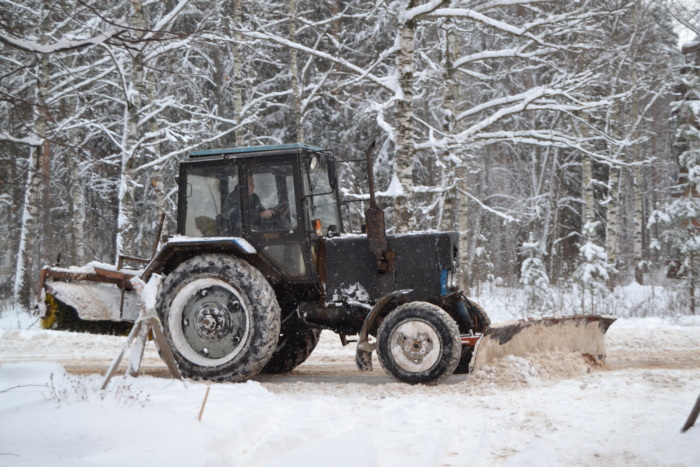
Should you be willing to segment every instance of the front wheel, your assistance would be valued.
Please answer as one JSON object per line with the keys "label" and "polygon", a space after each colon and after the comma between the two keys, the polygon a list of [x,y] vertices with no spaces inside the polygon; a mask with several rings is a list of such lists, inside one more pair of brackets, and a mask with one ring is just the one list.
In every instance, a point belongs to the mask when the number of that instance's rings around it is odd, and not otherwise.
{"label": "front wheel", "polygon": [[385,318],[378,330],[377,351],[379,361],[384,370],[399,381],[411,384],[438,384],[452,374],[460,360],[461,350],[461,340],[457,323],[443,310],[437,306],[426,302],[412,302],[398,307]]}
{"label": "front wheel", "polygon": [[158,303],[158,313],[163,325],[166,339],[184,376],[196,379],[204,379],[216,381],[243,381],[259,373],[273,354],[280,330],[280,309],[271,286],[259,271],[243,260],[222,255],[209,254],[193,258],[181,264],[165,279]]}

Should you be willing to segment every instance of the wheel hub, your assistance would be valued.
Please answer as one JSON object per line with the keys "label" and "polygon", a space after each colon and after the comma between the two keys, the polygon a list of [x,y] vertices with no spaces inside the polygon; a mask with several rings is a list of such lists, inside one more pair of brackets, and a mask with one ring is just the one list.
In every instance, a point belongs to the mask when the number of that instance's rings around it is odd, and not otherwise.
{"label": "wheel hub", "polygon": [[231,316],[227,309],[218,303],[205,303],[203,307],[195,313],[195,329],[198,335],[204,339],[221,340],[231,332],[232,323]]}
{"label": "wheel hub", "polygon": [[438,362],[441,352],[441,347],[440,340],[435,330],[426,322],[419,320],[413,320],[402,323],[393,330],[389,339],[389,345],[393,358],[398,366],[409,372],[421,372],[426,371]]}
{"label": "wheel hub", "polygon": [[238,296],[225,287],[215,286],[209,286],[197,290],[190,296],[185,305],[182,315],[182,333],[190,348],[198,354],[209,359],[219,359],[235,352],[242,340],[248,325],[245,311]]}
{"label": "wheel hub", "polygon": [[433,350],[433,342],[430,336],[426,333],[421,333],[411,336],[403,333],[399,333],[398,339],[400,347],[405,357],[410,361],[416,364],[421,364],[426,356]]}

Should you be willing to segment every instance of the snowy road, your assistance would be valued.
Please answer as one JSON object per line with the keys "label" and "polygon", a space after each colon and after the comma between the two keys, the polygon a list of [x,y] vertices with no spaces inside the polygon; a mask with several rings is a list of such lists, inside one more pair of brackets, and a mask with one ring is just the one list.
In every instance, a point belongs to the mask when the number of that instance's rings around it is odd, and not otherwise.
{"label": "snowy road", "polygon": [[[622,320],[612,326],[607,336],[607,365],[610,370],[639,369],[700,369],[700,332],[696,326],[673,326],[654,319],[640,320]],[[124,343],[125,337],[102,336],[51,331],[14,331],[6,331],[0,338],[0,363],[38,361],[51,360],[62,364],[68,372],[78,374],[103,374]],[[255,379],[267,383],[304,382],[320,381],[327,382],[384,383],[392,381],[383,372],[375,357],[373,373],[358,372],[354,362],[354,343],[343,348],[335,334],[324,331],[321,342],[311,357],[291,374],[275,376],[263,375]],[[169,377],[168,369],[158,356],[154,345],[151,341],[147,346],[143,367],[143,374],[160,377]],[[455,375],[447,383],[463,381],[467,376]],[[126,361],[120,367],[126,368]]]}
{"label": "snowy road", "polygon": [[[320,345],[309,360],[290,375],[260,377],[244,384],[214,384],[171,381],[150,342],[145,361],[146,377],[127,379],[115,376],[107,393],[97,390],[106,369],[126,338],[34,330],[0,329],[0,464],[10,466],[174,465],[211,466],[373,466],[392,467],[525,465],[558,466],[700,466],[700,425],[683,434],[678,433],[700,391],[700,319],[676,323],[650,318],[617,321],[608,332],[608,369],[591,371],[580,357],[570,354],[508,359],[468,376],[453,376],[437,388],[393,383],[376,364],[373,373],[361,373],[354,368],[354,346],[342,347],[333,334],[323,334]],[[212,388],[201,423],[197,419],[207,387]]]}

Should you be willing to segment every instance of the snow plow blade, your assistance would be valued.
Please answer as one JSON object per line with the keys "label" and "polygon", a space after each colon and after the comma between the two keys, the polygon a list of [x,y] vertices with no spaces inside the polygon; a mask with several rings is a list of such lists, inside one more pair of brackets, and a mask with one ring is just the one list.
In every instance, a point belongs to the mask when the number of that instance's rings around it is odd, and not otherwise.
{"label": "snow plow blade", "polygon": [[593,359],[596,363],[603,364],[605,357],[605,335],[609,327],[617,319],[612,317],[591,315],[574,316],[554,318],[540,318],[503,323],[490,326],[485,330],[475,349],[475,356],[472,360],[470,371],[476,371],[490,363],[508,355],[524,357],[530,354],[537,354],[555,351],[563,351],[578,352]]}

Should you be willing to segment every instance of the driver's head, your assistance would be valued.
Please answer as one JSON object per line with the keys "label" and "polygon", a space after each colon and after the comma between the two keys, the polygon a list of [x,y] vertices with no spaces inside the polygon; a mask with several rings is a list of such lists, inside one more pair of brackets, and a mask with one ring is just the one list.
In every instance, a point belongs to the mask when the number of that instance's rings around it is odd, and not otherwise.
{"label": "driver's head", "polygon": [[254,193],[255,186],[254,178],[251,176],[248,177],[248,178],[248,191],[249,195]]}

